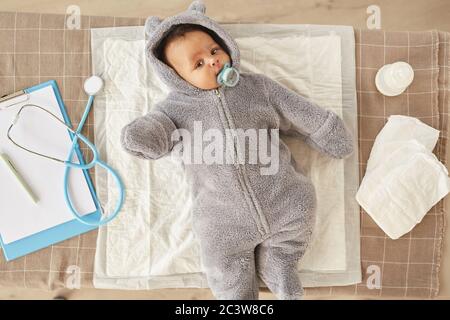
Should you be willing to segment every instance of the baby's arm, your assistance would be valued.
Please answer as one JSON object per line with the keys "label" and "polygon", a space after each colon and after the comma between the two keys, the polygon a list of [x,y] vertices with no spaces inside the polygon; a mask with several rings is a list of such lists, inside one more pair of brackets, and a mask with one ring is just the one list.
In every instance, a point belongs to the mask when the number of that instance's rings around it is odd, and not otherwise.
{"label": "baby's arm", "polygon": [[152,111],[134,120],[121,129],[121,143],[124,149],[129,153],[138,157],[146,159],[157,159],[162,157],[167,154],[172,150],[174,143],[171,139],[172,132],[177,129],[172,120],[164,113],[160,111]]}
{"label": "baby's arm", "polygon": [[329,155],[335,158],[344,158],[353,152],[354,146],[353,137],[337,114],[329,110],[324,109],[284,86],[264,75],[263,76],[264,82],[269,102],[276,110],[280,117],[280,131],[294,130],[305,136],[306,143],[319,151]]}

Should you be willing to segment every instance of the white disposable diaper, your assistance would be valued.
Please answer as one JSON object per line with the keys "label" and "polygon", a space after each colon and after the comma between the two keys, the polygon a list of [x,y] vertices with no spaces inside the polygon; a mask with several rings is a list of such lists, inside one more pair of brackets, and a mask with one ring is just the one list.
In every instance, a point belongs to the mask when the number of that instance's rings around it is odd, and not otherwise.
{"label": "white disposable diaper", "polygon": [[377,136],[370,154],[365,175],[356,195],[356,200],[390,238],[396,239],[413,229],[416,224],[420,222],[429,210],[450,191],[450,181],[446,167],[442,164],[432,152],[439,137],[439,131],[425,124],[416,118],[399,115],[391,115],[384,127]]}

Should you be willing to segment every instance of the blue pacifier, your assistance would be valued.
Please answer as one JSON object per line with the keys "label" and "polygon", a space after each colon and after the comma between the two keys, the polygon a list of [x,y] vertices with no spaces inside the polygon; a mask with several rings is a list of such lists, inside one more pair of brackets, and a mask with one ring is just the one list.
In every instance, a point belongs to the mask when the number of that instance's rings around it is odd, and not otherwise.
{"label": "blue pacifier", "polygon": [[227,86],[232,87],[236,85],[238,83],[239,79],[239,71],[229,65],[231,64],[227,62],[224,66],[220,72],[217,77],[217,80],[218,84],[222,85],[223,84]]}

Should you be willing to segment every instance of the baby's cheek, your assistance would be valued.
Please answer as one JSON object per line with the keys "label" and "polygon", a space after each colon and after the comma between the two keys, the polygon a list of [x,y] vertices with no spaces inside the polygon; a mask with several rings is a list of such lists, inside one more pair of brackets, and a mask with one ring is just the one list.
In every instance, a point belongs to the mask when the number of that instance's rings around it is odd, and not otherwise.
{"label": "baby's cheek", "polygon": [[212,81],[210,76],[202,73],[192,77],[189,79],[188,80],[191,84],[199,88],[204,89],[210,89],[212,85]]}

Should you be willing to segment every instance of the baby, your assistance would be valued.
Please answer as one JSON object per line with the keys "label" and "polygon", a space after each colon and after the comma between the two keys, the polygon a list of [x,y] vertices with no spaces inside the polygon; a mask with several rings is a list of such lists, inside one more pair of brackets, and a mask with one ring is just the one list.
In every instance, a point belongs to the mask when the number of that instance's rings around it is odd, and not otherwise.
{"label": "baby", "polygon": [[[241,72],[237,83],[232,86],[218,84],[217,77],[227,63],[237,71],[240,65],[240,51],[234,40],[219,24],[205,16],[205,5],[195,0],[186,11],[163,21],[153,16],[147,19],[145,29],[148,37],[146,52],[148,59],[161,79],[171,90],[165,100],[157,103],[149,113],[132,121],[122,129],[121,142],[126,151],[141,158],[154,160],[169,155],[182,140],[174,141],[173,134],[176,130],[194,131],[195,122],[200,121],[204,130],[255,129],[263,133],[271,145],[274,141],[268,130],[276,129],[285,134],[296,135],[321,152],[336,158],[344,158],[353,152],[353,139],[340,118],[333,112],[323,109],[265,75]],[[316,196],[314,187],[309,179],[294,169],[294,161],[286,144],[278,139],[279,165],[277,173],[261,175],[262,161],[227,164],[183,164],[191,188],[193,204],[192,221],[193,230],[200,243],[201,262],[210,288],[217,299],[258,299],[260,278],[279,299],[300,299],[303,295],[303,288],[297,270],[298,261],[304,254],[310,241],[315,222]],[[242,146],[233,144],[233,151]],[[253,151],[262,147],[252,145]]]}

